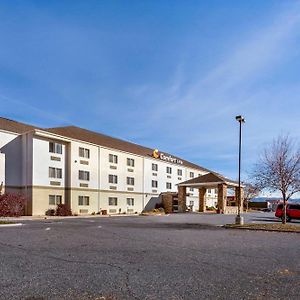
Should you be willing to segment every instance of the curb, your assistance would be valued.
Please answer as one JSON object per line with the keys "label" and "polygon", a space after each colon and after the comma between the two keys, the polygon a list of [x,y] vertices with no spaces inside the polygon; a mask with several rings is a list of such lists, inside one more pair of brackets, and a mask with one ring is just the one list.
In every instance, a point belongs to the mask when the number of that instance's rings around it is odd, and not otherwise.
{"label": "curb", "polygon": [[0,224],[0,228],[5,227],[16,227],[23,226],[23,224],[21,223],[16,223],[12,224]]}

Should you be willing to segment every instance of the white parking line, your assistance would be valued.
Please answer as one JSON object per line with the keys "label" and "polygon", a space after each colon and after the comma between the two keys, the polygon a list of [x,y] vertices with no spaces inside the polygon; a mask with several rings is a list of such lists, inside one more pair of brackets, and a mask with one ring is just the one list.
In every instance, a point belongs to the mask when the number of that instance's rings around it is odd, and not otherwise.
{"label": "white parking line", "polygon": [[45,229],[46,231],[52,229],[49,227]]}

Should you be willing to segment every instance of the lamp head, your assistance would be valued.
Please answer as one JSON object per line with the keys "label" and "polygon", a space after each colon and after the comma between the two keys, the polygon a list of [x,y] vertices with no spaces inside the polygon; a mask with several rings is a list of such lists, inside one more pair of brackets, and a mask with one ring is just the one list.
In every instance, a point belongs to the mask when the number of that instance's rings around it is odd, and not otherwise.
{"label": "lamp head", "polygon": [[240,115],[239,115],[235,117],[238,122],[245,123],[245,119]]}

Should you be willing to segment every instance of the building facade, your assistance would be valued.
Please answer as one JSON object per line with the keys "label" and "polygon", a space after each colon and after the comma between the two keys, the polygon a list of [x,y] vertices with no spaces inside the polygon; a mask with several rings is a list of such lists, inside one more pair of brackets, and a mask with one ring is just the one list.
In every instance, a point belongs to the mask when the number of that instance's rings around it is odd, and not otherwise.
{"label": "building facade", "polygon": [[[109,214],[126,213],[138,213],[146,209],[152,209],[158,201],[161,192],[177,192],[177,184],[188,179],[206,174],[209,170],[169,154],[77,127],[72,126],[43,129],[0,117],[0,180],[6,192],[22,193],[27,199],[26,214],[31,215],[44,215],[48,209],[54,209],[58,203],[65,203],[69,204],[73,212],[79,214],[92,214],[106,209]],[[188,189],[187,204],[193,211],[198,211],[198,190]],[[207,190],[207,206],[214,206],[218,200],[215,189]]]}

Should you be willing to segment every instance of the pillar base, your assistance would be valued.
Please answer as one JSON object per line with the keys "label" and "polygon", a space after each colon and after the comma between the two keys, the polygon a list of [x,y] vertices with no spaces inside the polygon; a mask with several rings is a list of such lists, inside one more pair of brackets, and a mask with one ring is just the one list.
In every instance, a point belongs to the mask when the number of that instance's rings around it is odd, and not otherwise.
{"label": "pillar base", "polygon": [[238,225],[244,225],[244,217],[237,215],[235,219],[235,224]]}

